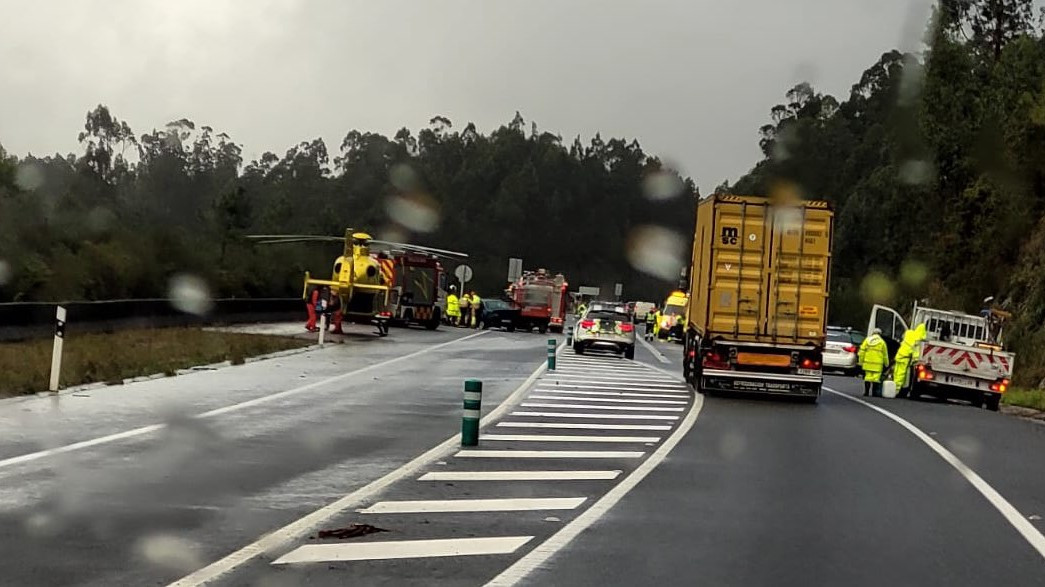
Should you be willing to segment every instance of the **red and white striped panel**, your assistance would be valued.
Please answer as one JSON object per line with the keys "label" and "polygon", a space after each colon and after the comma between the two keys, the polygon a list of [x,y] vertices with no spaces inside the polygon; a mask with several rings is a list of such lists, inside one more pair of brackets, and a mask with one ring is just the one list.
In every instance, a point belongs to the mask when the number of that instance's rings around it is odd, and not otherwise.
{"label": "red and white striped panel", "polygon": [[924,344],[921,357],[939,365],[949,365],[964,370],[974,370],[996,366],[1003,375],[1010,375],[1011,369],[1008,358],[1004,356],[996,356],[989,352],[985,351],[959,349],[928,344]]}

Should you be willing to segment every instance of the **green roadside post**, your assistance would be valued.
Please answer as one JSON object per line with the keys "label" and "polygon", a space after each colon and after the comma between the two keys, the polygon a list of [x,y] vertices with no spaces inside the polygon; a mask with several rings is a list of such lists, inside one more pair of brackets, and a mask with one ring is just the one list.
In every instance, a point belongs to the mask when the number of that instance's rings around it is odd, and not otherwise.
{"label": "green roadside post", "polygon": [[566,345],[571,347],[573,336],[574,328],[572,325],[568,325],[566,333]]}
{"label": "green roadside post", "polygon": [[464,446],[477,446],[479,438],[479,425],[481,410],[482,381],[474,379],[465,380],[464,390],[461,445]]}
{"label": "green roadside post", "polygon": [[547,350],[548,370],[555,370],[555,363],[556,339],[550,338],[547,342]]}

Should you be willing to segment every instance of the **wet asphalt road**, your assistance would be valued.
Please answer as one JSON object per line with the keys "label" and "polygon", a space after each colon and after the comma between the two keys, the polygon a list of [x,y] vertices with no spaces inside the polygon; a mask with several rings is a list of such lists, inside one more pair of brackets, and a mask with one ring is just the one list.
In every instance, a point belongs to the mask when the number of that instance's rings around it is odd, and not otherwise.
{"label": "wet asphalt road", "polygon": [[[543,360],[546,336],[489,332],[476,336],[465,330],[394,330],[390,338],[354,337],[346,344],[240,366],[61,396],[56,402],[45,397],[0,401],[0,579],[2,585],[164,585],[262,535],[300,517],[387,473],[459,431],[463,379],[476,376],[484,380],[485,412],[493,408],[525,380]],[[9,459],[156,424],[163,428],[64,453],[45,455],[25,463]],[[192,417],[222,407],[230,410],[202,419]]]}
{"label": "wet asphalt road", "polygon": [[[460,380],[477,375],[484,379],[484,413],[511,393],[541,364],[546,336],[494,332],[462,340],[469,332],[392,331],[397,340],[366,340],[238,367],[92,392],[88,396],[0,403],[0,564],[0,585],[165,585],[371,482],[439,443],[460,428]],[[687,399],[680,417],[699,407],[693,427],[635,489],[520,581],[530,585],[662,584],[759,585],[847,584],[1042,585],[1045,560],[969,482],[910,432],[866,406],[827,392],[816,406],[738,398]],[[635,459],[441,459],[377,494],[360,507],[383,501],[501,498],[585,498],[574,510],[510,513],[358,514],[353,510],[331,520],[332,525],[370,521],[393,531],[353,540],[364,542],[417,539],[522,535],[533,538],[510,554],[273,566],[274,559],[313,542],[304,536],[278,551],[263,554],[215,581],[219,585],[484,584],[537,548],[628,476],[679,428],[675,420],[659,431],[485,429],[487,433],[656,435],[658,441],[609,445],[543,442],[494,444],[510,450],[600,449],[641,452]],[[928,434],[972,468],[1041,532],[1045,524],[1045,426],[956,403],[871,399]],[[594,399],[618,400],[605,392],[641,378],[622,359],[601,366],[579,357],[576,375],[612,383],[539,382],[524,401],[560,404],[584,402],[589,408],[519,407],[515,409],[593,412]],[[536,470],[620,470],[614,481],[423,483],[416,478],[426,472]],[[26,462],[9,462],[22,455],[158,423],[165,428]],[[636,360],[667,373],[645,370],[652,380],[678,373],[679,346],[656,343],[657,356],[640,346]],[[637,385],[631,398],[672,398],[663,379],[652,387]],[[504,415],[500,421],[615,422],[620,421]],[[828,377],[829,388],[857,396],[858,380]],[[190,416],[225,407],[229,410],[201,420]],[[392,364],[357,371],[396,357],[407,357]]]}
{"label": "wet asphalt road", "polygon": [[[1045,579],[1045,561],[971,484],[911,433],[867,407],[829,393],[816,406],[734,398],[707,398],[695,427],[660,467],[597,523],[525,580],[522,584],[795,585],[1041,585]],[[1045,426],[955,403],[873,399],[873,403],[896,413],[925,431],[974,469],[1042,531],[1045,506]],[[860,394],[858,380],[830,377],[827,384],[841,393]]]}

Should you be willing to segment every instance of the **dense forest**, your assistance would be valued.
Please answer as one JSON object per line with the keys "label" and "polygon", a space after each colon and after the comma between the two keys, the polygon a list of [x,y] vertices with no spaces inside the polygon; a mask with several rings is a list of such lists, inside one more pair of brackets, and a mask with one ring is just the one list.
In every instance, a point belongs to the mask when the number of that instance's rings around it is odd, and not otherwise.
{"label": "dense forest", "polygon": [[519,116],[485,136],[470,123],[459,131],[443,116],[415,134],[404,127],[391,138],[376,133],[349,131],[333,155],[321,138],[300,143],[280,157],[270,152],[244,165],[241,147],[228,135],[184,118],[140,136],[103,105],[87,113],[79,155],[16,158],[0,150],[0,256],[7,279],[0,279],[0,301],[165,297],[170,276],[183,272],[204,279],[215,296],[299,296],[303,270],[325,274],[341,248],[336,245],[252,246],[243,236],[250,233],[343,235],[347,227],[365,230],[382,239],[411,242],[466,252],[475,275],[471,286],[487,294],[504,288],[509,257],[522,257],[526,267],[562,271],[573,283],[612,288],[615,282],[626,282],[628,296],[658,298],[677,283],[681,261],[686,259],[697,193],[693,183],[665,167],[633,141],[595,137],[585,144],[542,131]]}
{"label": "dense forest", "polygon": [[920,55],[889,51],[861,75],[844,101],[817,91],[805,82],[786,92],[786,102],[771,109],[771,121],[759,130],[763,159],[734,184],[722,184],[717,190],[761,194],[798,187],[807,197],[831,200],[837,212],[831,317],[836,323],[865,324],[869,303],[885,303],[909,310],[914,300],[925,300],[935,307],[978,312],[985,297],[992,296],[1016,315],[1006,337],[1019,355],[1018,379],[1037,384],[1045,374],[1045,142],[1045,41],[1031,0],[943,0],[926,31],[925,49]]}
{"label": "dense forest", "polygon": [[[375,236],[467,251],[479,291],[497,291],[503,284],[508,256],[567,274],[572,283],[607,286],[623,280],[629,298],[658,298],[674,284],[678,259],[688,247],[697,189],[630,139],[564,140],[519,116],[487,135],[438,116],[424,130],[401,129],[391,138],[372,132],[349,131],[334,154],[320,138],[244,163],[240,144],[213,128],[182,119],[138,136],[103,105],[88,112],[79,154],[19,157],[0,151],[0,301],[164,297],[171,274],[186,273],[203,277],[216,296],[280,296],[297,294],[303,270],[325,272],[338,247],[291,246],[255,249],[241,237],[250,233],[340,234],[348,226],[370,230]],[[791,88],[756,135],[764,157],[747,174],[717,190],[756,195],[798,189],[804,197],[830,200],[837,212],[831,315],[833,323],[863,324],[870,302],[907,307],[918,298],[939,307],[975,310],[991,294],[1017,316],[1009,329],[1009,342],[1020,355],[1019,379],[1037,384],[1045,372],[1045,45],[1032,0],[942,0],[926,30],[924,49],[917,53],[887,52],[861,75],[843,100],[820,92],[806,82]]]}

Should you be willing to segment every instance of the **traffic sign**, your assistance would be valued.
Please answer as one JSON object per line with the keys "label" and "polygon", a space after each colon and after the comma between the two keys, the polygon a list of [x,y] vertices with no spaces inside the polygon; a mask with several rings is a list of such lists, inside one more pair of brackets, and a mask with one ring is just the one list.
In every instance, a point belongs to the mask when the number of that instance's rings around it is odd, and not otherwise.
{"label": "traffic sign", "polygon": [[523,272],[522,258],[510,258],[509,261],[507,281],[514,282],[520,278]]}
{"label": "traffic sign", "polygon": [[467,265],[463,264],[456,267],[454,274],[462,284],[470,281],[473,275],[473,270]]}

